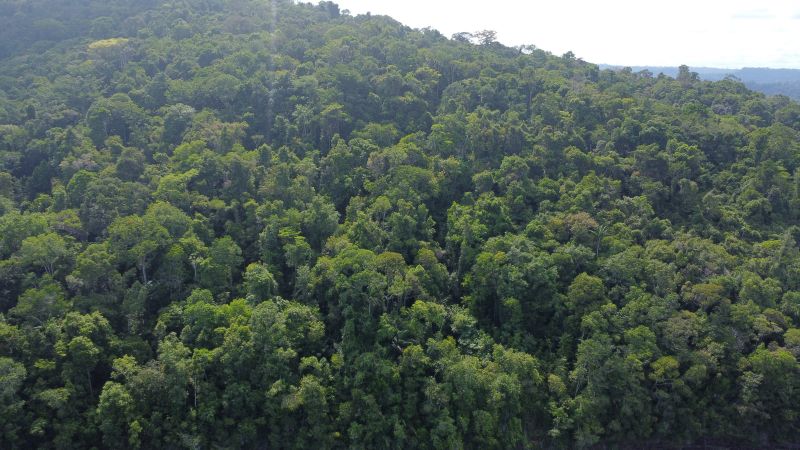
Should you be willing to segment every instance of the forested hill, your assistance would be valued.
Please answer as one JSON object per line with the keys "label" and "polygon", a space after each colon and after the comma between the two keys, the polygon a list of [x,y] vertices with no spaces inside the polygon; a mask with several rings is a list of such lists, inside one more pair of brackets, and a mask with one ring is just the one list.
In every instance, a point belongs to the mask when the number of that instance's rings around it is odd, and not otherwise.
{"label": "forested hill", "polygon": [[280,0],[179,0],[175,1],[1,0],[0,16],[0,448],[576,448],[580,447],[659,448],[706,444],[757,448],[799,445],[800,406],[800,104],[750,91],[733,79],[707,83],[686,69],[673,78],[604,70],[571,56],[556,57],[534,47],[508,48],[493,41],[491,32],[447,38],[433,30],[412,30],[387,17],[343,15],[333,2],[312,5]]}

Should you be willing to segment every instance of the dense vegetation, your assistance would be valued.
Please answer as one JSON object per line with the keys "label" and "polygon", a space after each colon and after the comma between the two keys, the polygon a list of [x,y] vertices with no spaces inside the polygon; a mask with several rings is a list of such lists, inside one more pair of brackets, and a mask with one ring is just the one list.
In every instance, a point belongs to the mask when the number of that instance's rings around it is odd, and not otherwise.
{"label": "dense vegetation", "polygon": [[533,47],[505,48],[488,32],[446,38],[432,30],[412,30],[386,17],[345,15],[330,1],[315,6],[280,0],[95,1],[85,0],[4,0],[0,2],[0,260],[0,448],[502,448],[682,445],[705,442],[760,446],[796,444],[800,424],[800,104],[752,92],[736,81],[705,82],[683,67],[677,78],[601,70],[568,54],[558,58]]}

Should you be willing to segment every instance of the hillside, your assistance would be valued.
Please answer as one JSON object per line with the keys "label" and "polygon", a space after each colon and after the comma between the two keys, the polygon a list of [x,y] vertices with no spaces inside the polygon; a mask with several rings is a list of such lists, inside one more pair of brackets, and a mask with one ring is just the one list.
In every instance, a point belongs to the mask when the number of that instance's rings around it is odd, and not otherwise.
{"label": "hillside", "polygon": [[797,446],[800,418],[800,103],[751,91],[737,80],[705,81],[686,69],[673,78],[626,70],[614,71],[537,49],[504,47],[486,34],[476,43],[404,26],[388,17],[343,15],[335,3],[297,4],[288,0],[188,0],[182,1],[4,0],[0,2],[0,418],[0,448],[668,448],[695,445],[746,448]]}

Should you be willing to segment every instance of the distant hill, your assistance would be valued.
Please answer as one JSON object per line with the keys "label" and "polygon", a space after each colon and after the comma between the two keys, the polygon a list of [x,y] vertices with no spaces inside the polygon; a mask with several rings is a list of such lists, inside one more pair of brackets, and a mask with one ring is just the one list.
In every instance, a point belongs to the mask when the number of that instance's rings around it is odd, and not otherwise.
{"label": "distant hill", "polygon": [[[748,88],[769,95],[784,95],[800,101],[800,69],[747,68],[737,69],[732,69],[701,67],[691,67],[692,71],[698,73],[701,79],[712,81],[718,81],[730,76],[735,77],[743,82]],[[674,78],[678,73],[678,67],[640,66],[632,66],[631,69],[635,72],[647,70],[655,74],[661,73]],[[624,66],[606,65],[600,64],[601,69],[620,69]]]}

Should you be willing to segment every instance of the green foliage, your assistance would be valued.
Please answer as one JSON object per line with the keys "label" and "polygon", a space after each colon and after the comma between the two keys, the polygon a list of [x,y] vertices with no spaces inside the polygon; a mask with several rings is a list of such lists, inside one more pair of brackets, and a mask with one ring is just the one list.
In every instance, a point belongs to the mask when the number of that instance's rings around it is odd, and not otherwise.
{"label": "green foliage", "polygon": [[412,30],[384,16],[351,16],[330,1],[315,5],[278,0],[210,0],[201,2],[25,0],[0,4],[0,448],[532,448],[725,446],[734,441],[760,448],[796,446],[800,398],[800,227],[800,106],[785,97],[764,97],[732,79],[706,83],[682,67],[676,79],[643,73],[603,71],[568,54],[558,58],[532,46],[506,48],[490,30],[446,38],[434,30]]}

